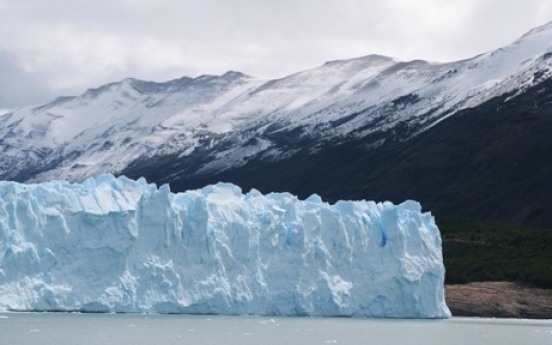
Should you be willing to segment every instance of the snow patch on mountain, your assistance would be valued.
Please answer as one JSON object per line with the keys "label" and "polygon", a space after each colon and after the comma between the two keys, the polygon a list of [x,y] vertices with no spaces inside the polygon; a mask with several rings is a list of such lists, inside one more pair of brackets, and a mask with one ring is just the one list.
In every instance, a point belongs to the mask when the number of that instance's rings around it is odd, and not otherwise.
{"label": "snow patch on mountain", "polygon": [[[448,63],[434,63],[420,60],[404,61],[377,55],[370,55],[354,59],[329,62],[319,67],[274,80],[259,80],[234,71],[220,76],[185,77],[164,83],[159,83],[128,79],[89,90],[79,97],[64,97],[43,106],[20,109],[0,116],[0,178],[33,181],[60,179],[77,181],[106,172],[118,173],[135,162],[162,156],[186,157],[192,155],[205,157],[191,174],[235,167],[254,157],[270,157],[274,159],[293,151],[293,147],[283,147],[280,138],[291,135],[294,139],[320,143],[328,140],[340,141],[392,131],[399,124],[407,124],[411,131],[396,140],[404,140],[465,108],[474,107],[494,97],[505,94],[516,94],[552,76],[552,25],[548,24],[533,30],[508,46],[467,60]],[[379,136],[365,145],[373,147],[384,144],[389,138]],[[251,141],[260,143],[252,146]]]}

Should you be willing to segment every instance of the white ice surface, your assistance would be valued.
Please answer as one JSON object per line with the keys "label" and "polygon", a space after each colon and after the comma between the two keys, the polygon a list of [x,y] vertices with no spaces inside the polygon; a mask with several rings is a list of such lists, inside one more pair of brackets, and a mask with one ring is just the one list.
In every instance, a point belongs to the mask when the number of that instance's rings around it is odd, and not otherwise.
{"label": "white ice surface", "polygon": [[29,185],[0,181],[0,309],[24,311],[39,310],[117,312],[202,313],[240,314],[444,318],[451,316],[444,300],[444,272],[439,231],[430,213],[422,213],[419,203],[410,200],[401,204],[341,201],[333,205],[325,204],[316,194],[303,201],[288,193],[263,195],[254,190],[244,195],[239,187],[223,183],[184,193],[172,194],[166,185],[158,188],[142,179],[137,181],[105,175],[79,183],[57,182]]}

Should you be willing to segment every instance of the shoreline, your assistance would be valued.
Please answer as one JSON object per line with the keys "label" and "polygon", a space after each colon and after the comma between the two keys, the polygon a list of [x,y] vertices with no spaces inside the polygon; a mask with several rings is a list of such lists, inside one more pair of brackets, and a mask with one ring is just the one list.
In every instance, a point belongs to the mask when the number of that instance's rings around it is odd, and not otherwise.
{"label": "shoreline", "polygon": [[509,282],[475,282],[473,283],[453,285],[445,285],[445,294],[446,302],[453,316],[485,317],[498,318],[543,319],[552,319],[552,289],[546,289],[530,287],[522,284]]}

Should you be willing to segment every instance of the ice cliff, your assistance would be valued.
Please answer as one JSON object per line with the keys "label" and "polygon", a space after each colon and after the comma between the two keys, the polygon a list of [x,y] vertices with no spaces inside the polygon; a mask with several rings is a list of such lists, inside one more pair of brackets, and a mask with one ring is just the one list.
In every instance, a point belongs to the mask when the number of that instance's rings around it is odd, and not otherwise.
{"label": "ice cliff", "polygon": [[444,275],[440,234],[430,214],[422,213],[419,203],[409,201],[401,204],[341,201],[331,206],[315,195],[303,201],[288,193],[263,195],[254,189],[245,195],[237,186],[223,183],[184,193],[172,194],[167,185],[158,188],[142,179],[137,181],[105,175],[79,183],[57,182],[29,185],[0,181],[0,309],[22,311],[40,310],[60,311],[194,313],[438,318],[450,317],[444,298]]}

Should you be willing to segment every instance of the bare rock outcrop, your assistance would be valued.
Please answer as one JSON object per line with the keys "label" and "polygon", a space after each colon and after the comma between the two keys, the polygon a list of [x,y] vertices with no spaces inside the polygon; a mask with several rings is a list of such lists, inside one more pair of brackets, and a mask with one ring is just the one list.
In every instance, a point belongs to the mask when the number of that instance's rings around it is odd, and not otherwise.
{"label": "bare rock outcrop", "polygon": [[544,289],[528,287],[521,284],[508,282],[476,282],[462,285],[447,285],[445,288],[446,300],[449,308],[453,316],[468,316],[489,317],[512,318],[552,319],[552,289]]}

